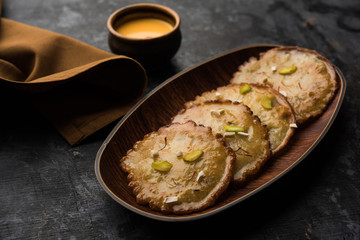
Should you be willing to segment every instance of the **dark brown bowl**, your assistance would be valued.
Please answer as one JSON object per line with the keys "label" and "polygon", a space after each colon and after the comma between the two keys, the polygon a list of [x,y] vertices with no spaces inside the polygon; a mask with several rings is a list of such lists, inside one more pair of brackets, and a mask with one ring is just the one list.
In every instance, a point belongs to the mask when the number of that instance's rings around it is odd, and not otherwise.
{"label": "dark brown bowl", "polygon": [[[111,51],[117,54],[129,56],[140,62],[145,67],[153,67],[167,62],[175,55],[179,48],[181,43],[180,18],[176,12],[169,8],[161,5],[144,3],[127,6],[116,11],[108,18],[107,25],[108,31],[109,29],[108,41]],[[150,17],[160,19],[168,22],[173,26],[173,30],[168,33],[161,36],[149,39],[137,39],[122,35],[115,30],[118,26],[127,21],[142,17]]]}
{"label": "dark brown bowl", "polygon": [[137,141],[143,139],[144,135],[159,128],[164,125],[170,123],[171,118],[183,108],[186,101],[192,100],[203,92],[228,84],[233,74],[237,70],[239,65],[253,56],[258,57],[260,53],[275,47],[275,45],[256,45],[231,51],[211,59],[197,66],[176,75],[165,82],[145,97],[120,121],[107,138],[99,150],[95,162],[95,173],[100,184],[108,195],[124,207],[141,215],[158,220],[169,221],[186,221],[199,219],[213,215],[239,203],[262,190],[283,176],[300,163],[317,145],[323,138],[331,126],[340,108],[345,94],[346,82],[340,70],[336,69],[339,84],[339,88],[333,100],[324,113],[309,124],[299,126],[289,143],[280,154],[268,161],[264,166],[259,174],[241,188],[229,187],[217,201],[214,205],[202,211],[184,215],[164,214],[154,211],[147,206],[138,204],[128,185],[126,174],[120,170],[120,160],[133,145]]}

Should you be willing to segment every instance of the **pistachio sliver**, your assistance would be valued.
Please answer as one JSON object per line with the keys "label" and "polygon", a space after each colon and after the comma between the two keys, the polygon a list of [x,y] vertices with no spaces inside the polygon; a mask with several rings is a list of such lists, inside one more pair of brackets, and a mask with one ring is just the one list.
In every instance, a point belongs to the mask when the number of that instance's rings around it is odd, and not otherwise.
{"label": "pistachio sliver", "polygon": [[204,152],[201,150],[196,150],[192,152],[186,155],[185,155],[183,159],[186,161],[190,162],[195,161],[200,158],[203,154]]}
{"label": "pistachio sliver", "polygon": [[158,161],[155,161],[151,164],[152,168],[160,172],[167,172],[171,169],[173,165],[170,162],[161,160],[156,160]]}
{"label": "pistachio sliver", "polygon": [[225,125],[224,128],[226,132],[243,132],[246,130],[242,127],[233,125]]}
{"label": "pistachio sliver", "polygon": [[261,104],[264,108],[268,110],[272,109],[272,101],[270,97],[266,96],[262,96],[261,100]]}
{"label": "pistachio sliver", "polygon": [[241,95],[242,94],[245,94],[251,91],[251,86],[250,86],[247,84],[246,84],[242,86],[240,90]]}
{"label": "pistachio sliver", "polygon": [[297,70],[297,67],[293,65],[292,66],[284,67],[279,70],[279,74],[284,75],[289,75],[293,73]]}

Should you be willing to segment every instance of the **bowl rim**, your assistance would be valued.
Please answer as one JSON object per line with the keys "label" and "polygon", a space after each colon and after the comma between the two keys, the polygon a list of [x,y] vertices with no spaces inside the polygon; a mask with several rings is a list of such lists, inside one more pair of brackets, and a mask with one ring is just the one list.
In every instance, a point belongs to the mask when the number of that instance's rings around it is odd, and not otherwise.
{"label": "bowl rim", "polygon": [[[148,3],[140,3],[136,4],[133,4],[125,6],[113,12],[109,17],[107,21],[107,27],[110,33],[118,39],[131,42],[146,42],[155,41],[159,39],[163,39],[173,34],[180,28],[181,19],[178,13],[172,9],[166,6],[158,4]],[[131,12],[135,12],[138,10],[146,10],[149,9],[155,9],[160,12],[164,13],[170,16],[174,19],[175,24],[173,27],[173,29],[169,32],[160,36],[147,39],[141,39],[129,37],[121,34],[117,32],[113,26],[114,23],[117,18],[123,13],[127,11]]]}

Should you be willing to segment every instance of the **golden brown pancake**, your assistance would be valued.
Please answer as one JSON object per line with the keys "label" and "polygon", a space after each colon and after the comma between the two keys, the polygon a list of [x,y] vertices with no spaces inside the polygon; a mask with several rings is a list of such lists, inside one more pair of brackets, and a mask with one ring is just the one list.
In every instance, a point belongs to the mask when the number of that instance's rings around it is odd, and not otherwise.
{"label": "golden brown pancake", "polygon": [[157,131],[147,134],[143,140],[137,142],[132,149],[128,151],[127,155],[122,158],[121,165],[122,170],[128,173],[129,186],[131,187],[136,197],[137,202],[141,204],[148,204],[152,209],[161,211],[167,213],[183,214],[201,210],[213,204],[218,197],[227,187],[232,178],[232,174],[235,158],[235,154],[229,147],[225,147],[223,139],[215,136],[209,127],[197,126],[192,120],[183,124],[177,123],[162,127]]}
{"label": "golden brown pancake", "polygon": [[237,183],[242,183],[251,175],[255,174],[271,155],[270,145],[268,140],[268,136],[266,127],[262,125],[258,117],[254,116],[248,107],[242,104],[229,101],[211,101],[194,105],[187,109],[183,110],[173,118],[172,122],[178,122],[182,123],[191,120],[195,121],[198,124],[211,127],[214,133],[216,133],[224,137],[227,143],[236,153],[236,157],[234,173],[234,181]]}
{"label": "golden brown pancake", "polygon": [[253,58],[239,67],[238,72],[235,73],[231,83],[241,83],[243,82],[264,84],[271,87],[284,94],[295,112],[296,119],[299,124],[303,123],[309,119],[317,116],[321,114],[332,99],[338,86],[336,75],[333,65],[324,57],[319,54],[315,51],[297,47],[281,47],[275,48],[261,54],[259,59]]}
{"label": "golden brown pancake", "polygon": [[[185,107],[190,107],[191,105],[215,99],[222,100],[228,100],[240,102],[248,106],[255,115],[259,117],[261,123],[267,126],[272,153],[277,154],[287,144],[294,132],[294,128],[296,125],[295,117],[289,104],[281,94],[275,90],[269,87],[257,84],[247,84],[243,83],[241,84],[232,84],[220,87],[214,90],[207,92],[205,92],[201,95],[196,97],[194,101],[187,102]],[[271,107],[264,108],[262,101],[268,98],[271,102]],[[244,90],[248,89],[245,93]]]}

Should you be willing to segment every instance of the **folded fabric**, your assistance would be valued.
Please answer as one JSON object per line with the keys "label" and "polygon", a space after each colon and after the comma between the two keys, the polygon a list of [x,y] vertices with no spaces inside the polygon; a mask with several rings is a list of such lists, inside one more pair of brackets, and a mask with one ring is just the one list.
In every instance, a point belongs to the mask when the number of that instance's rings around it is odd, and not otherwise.
{"label": "folded fabric", "polygon": [[101,50],[69,37],[56,33],[10,20],[2,17],[0,23],[0,82],[24,92],[54,126],[70,145],[76,145],[88,136],[121,117],[142,97],[147,86],[147,77],[144,69],[137,61],[125,56],[120,56]]}

